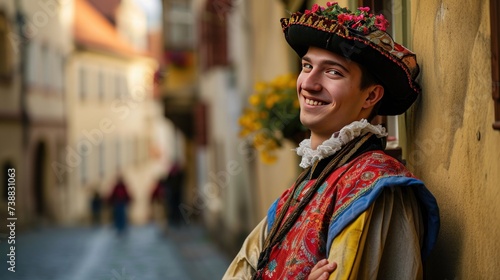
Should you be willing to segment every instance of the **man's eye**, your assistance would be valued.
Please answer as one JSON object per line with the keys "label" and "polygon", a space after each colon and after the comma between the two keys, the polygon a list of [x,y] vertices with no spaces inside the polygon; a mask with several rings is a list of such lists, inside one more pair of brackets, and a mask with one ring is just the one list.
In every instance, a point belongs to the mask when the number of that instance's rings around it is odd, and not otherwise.
{"label": "man's eye", "polygon": [[333,75],[340,75],[342,74],[338,71],[334,69],[332,69],[330,70],[326,72]]}
{"label": "man's eye", "polygon": [[302,68],[308,69],[312,69],[312,66],[310,64],[304,63],[303,62]]}

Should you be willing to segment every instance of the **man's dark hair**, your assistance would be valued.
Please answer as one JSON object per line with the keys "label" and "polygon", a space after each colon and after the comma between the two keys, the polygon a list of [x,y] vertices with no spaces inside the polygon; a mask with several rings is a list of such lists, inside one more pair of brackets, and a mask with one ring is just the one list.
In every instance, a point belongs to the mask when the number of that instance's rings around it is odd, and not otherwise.
{"label": "man's dark hair", "polygon": [[[377,84],[382,85],[363,65],[359,64],[358,64],[361,70],[360,88],[361,90],[365,89],[370,86],[375,85]],[[378,115],[378,111],[380,107],[381,103],[380,99],[374,106],[367,120],[370,122],[375,117]]]}

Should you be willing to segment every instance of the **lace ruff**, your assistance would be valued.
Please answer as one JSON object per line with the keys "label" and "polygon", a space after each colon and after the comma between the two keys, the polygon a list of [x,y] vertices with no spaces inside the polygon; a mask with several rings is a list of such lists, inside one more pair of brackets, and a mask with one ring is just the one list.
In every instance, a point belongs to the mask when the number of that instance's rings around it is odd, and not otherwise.
{"label": "lace ruff", "polygon": [[307,139],[303,140],[296,149],[297,154],[302,157],[301,163],[299,165],[300,167],[305,168],[311,166],[316,162],[331,155],[340,150],[342,146],[359,136],[370,132],[374,134],[379,138],[387,136],[385,128],[380,125],[371,125],[365,118],[360,121],[356,121],[342,128],[339,132],[335,133],[321,144],[314,150],[311,147],[311,140]]}

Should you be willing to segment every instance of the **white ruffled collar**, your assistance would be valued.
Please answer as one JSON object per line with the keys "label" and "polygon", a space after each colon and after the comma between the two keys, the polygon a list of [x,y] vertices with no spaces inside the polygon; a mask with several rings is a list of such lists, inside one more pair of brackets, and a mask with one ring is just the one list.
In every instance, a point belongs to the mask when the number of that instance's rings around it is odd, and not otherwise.
{"label": "white ruffled collar", "polygon": [[370,132],[376,135],[380,138],[387,136],[385,128],[380,125],[371,125],[365,118],[360,121],[356,121],[344,127],[338,132],[334,133],[330,138],[326,140],[314,150],[311,147],[311,140],[307,139],[303,140],[296,149],[297,154],[302,157],[301,163],[299,165],[300,167],[305,168],[311,166],[316,162],[333,154],[339,150],[346,144],[355,138],[363,134]]}

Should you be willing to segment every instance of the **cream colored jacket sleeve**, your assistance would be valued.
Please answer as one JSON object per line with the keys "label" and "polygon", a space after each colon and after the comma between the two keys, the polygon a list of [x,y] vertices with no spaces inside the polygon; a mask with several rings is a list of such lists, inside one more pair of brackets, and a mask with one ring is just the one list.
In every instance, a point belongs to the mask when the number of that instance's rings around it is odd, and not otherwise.
{"label": "cream colored jacket sleeve", "polygon": [[369,208],[333,240],[328,258],[330,262],[337,262],[338,268],[331,274],[329,279],[422,279],[423,275],[420,251],[423,237],[423,223],[417,201],[412,191],[402,188],[386,189]]}
{"label": "cream colored jacket sleeve", "polygon": [[262,250],[265,239],[267,236],[267,217],[261,221],[247,237],[242,246],[239,252],[234,259],[230,265],[222,279],[225,280],[246,279],[250,279],[257,270],[257,264],[259,257],[260,253]]}

